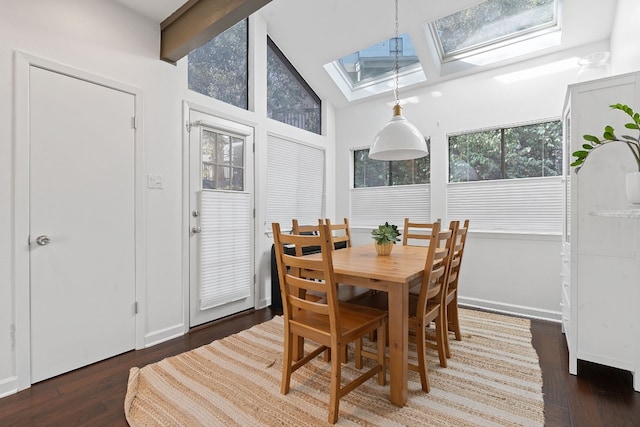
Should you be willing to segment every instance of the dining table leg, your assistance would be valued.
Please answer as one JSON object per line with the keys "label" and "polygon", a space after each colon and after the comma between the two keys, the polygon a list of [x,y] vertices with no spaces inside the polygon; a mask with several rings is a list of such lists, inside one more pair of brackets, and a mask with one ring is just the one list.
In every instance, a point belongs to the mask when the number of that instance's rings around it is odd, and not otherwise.
{"label": "dining table leg", "polygon": [[396,405],[401,407],[406,404],[408,396],[408,307],[409,294],[407,283],[394,283],[389,286],[388,294],[389,332],[388,336],[389,344],[390,397],[391,402]]}

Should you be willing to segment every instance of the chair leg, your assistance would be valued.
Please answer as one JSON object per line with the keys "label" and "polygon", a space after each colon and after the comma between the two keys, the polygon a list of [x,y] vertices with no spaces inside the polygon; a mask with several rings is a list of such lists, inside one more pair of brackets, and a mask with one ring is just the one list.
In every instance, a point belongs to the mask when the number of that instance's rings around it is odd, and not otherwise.
{"label": "chair leg", "polygon": [[355,365],[356,369],[362,369],[363,365],[362,346],[363,348],[363,338],[360,338],[355,341],[355,349],[354,353]]}
{"label": "chair leg", "polygon": [[[385,356],[386,348],[386,330],[387,326],[388,325],[384,324],[377,329],[377,333],[378,341],[377,339],[378,364],[382,366],[381,370],[378,374],[378,381],[379,385],[384,386],[386,385],[386,354]],[[358,340],[361,344],[362,339]],[[362,358],[359,362],[362,364]]]}
{"label": "chair leg", "polygon": [[458,308],[457,293],[454,298],[451,302],[448,307],[448,315],[449,321],[451,328],[455,334],[455,338],[457,341],[461,341],[461,335]]}
{"label": "chair leg", "polygon": [[281,394],[285,395],[288,394],[290,387],[290,381],[292,370],[293,346],[292,338],[291,333],[285,332],[284,337],[284,349],[283,362],[282,373],[281,390]]}
{"label": "chair leg", "polygon": [[331,348],[331,376],[330,393],[329,410],[328,421],[331,425],[336,423],[339,415],[339,406],[341,387],[341,362],[340,358],[341,348],[336,348],[335,346]]}
{"label": "chair leg", "polygon": [[447,324],[445,313],[441,313],[435,322],[436,345],[438,353],[440,364],[441,367],[446,368],[447,366],[447,350],[448,344],[446,324]]}
{"label": "chair leg", "polygon": [[[347,363],[348,361],[348,348],[345,346],[341,356],[342,363]],[[324,351],[324,361],[326,362],[330,362],[331,358],[331,354],[329,350],[328,349]]]}
{"label": "chair leg", "polygon": [[426,357],[426,350],[425,341],[426,339],[425,326],[422,322],[418,322],[416,326],[416,348],[418,363],[419,372],[421,381],[422,390],[428,393],[430,390],[429,378],[427,362]]}
{"label": "chair leg", "polygon": [[445,317],[445,323],[446,327],[442,327],[443,331],[442,332],[444,336],[444,345],[446,359],[451,357],[451,353],[449,336],[450,324],[448,320],[449,313],[447,310],[447,317]]}

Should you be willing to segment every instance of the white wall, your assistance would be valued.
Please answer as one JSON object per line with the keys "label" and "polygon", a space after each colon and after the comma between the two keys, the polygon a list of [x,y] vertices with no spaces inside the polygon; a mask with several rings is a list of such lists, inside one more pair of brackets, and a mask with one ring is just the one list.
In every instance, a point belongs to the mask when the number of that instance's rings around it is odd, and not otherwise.
{"label": "white wall", "polygon": [[[0,143],[0,396],[14,392],[16,387],[16,354],[15,350],[16,294],[12,255],[13,229],[13,117],[14,53],[20,51],[66,66],[139,88],[143,91],[143,116],[144,174],[162,174],[164,189],[146,190],[143,195],[146,257],[143,261],[146,274],[146,295],[138,296],[143,303],[139,320],[144,323],[144,344],[148,345],[182,333],[187,329],[188,285],[183,267],[183,178],[182,158],[183,100],[204,107],[218,115],[253,125],[256,130],[256,227],[258,294],[259,306],[267,305],[270,297],[269,264],[271,240],[264,234],[266,133],[272,132],[326,147],[328,160],[335,157],[333,138],[334,126],[334,112],[330,106],[324,105],[325,136],[319,136],[266,119],[266,22],[257,15],[252,17],[251,63],[260,71],[251,75],[256,93],[251,95],[255,112],[242,110],[191,92],[187,90],[185,60],[174,66],[158,60],[160,36],[159,25],[135,14],[115,2],[104,0],[59,0],[55,2],[0,0]],[[335,188],[333,167],[330,163],[327,170],[327,189]],[[333,195],[328,191],[328,215],[334,215]]]}
{"label": "white wall", "polygon": [[640,3],[636,0],[618,0],[616,14],[611,37],[611,62],[613,74],[621,74],[636,71],[640,69],[640,43],[638,43],[640,32],[638,25],[638,20],[640,17]]}
{"label": "white wall", "polygon": [[[608,43],[600,43],[534,60],[420,89],[400,91],[400,99],[413,99],[419,102],[405,105],[404,116],[431,139],[431,219],[441,218],[448,221],[446,213],[448,161],[447,134],[560,118],[567,85],[576,81],[578,68],[551,75],[504,85],[493,78],[497,75],[573,57],[578,58],[590,53],[608,49]],[[560,261],[561,239],[560,234],[548,236],[486,233],[474,232],[472,223],[461,276],[460,296],[462,302],[477,306],[555,320],[560,320]],[[349,215],[349,189],[352,185],[352,157],[349,149],[367,147],[379,129],[390,119],[392,94],[382,99],[376,99],[350,107],[338,113],[336,138],[337,148],[336,170],[338,175],[336,191],[337,217]],[[368,235],[369,230],[354,231],[356,242],[372,241]],[[436,91],[442,93],[438,98],[431,95]]]}

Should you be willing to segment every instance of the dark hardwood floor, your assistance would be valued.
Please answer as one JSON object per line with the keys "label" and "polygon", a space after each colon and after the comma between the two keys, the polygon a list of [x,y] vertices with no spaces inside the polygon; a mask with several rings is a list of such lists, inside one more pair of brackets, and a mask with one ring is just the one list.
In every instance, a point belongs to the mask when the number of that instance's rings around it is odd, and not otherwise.
{"label": "dark hardwood floor", "polygon": [[[127,426],[123,410],[123,405],[129,368],[143,366],[208,343],[214,340],[235,333],[271,318],[273,314],[270,308],[239,314],[193,330],[186,335],[144,350],[132,351],[121,355],[34,385],[25,391],[0,399],[0,427],[14,426]],[[640,426],[640,393],[633,392],[631,373],[584,362],[579,363],[579,376],[573,376],[567,373],[568,357],[566,346],[558,324],[533,320],[532,325],[533,344],[538,353],[542,370],[546,426],[611,426]]]}

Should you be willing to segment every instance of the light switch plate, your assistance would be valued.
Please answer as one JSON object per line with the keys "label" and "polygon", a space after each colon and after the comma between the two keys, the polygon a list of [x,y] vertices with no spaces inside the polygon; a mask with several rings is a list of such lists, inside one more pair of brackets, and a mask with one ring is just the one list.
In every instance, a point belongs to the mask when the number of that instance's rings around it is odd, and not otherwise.
{"label": "light switch plate", "polygon": [[162,175],[154,174],[148,174],[147,179],[147,187],[150,189],[162,189],[163,187],[163,177]]}

